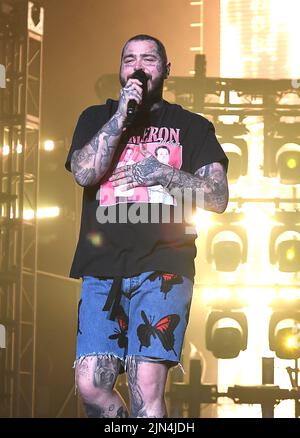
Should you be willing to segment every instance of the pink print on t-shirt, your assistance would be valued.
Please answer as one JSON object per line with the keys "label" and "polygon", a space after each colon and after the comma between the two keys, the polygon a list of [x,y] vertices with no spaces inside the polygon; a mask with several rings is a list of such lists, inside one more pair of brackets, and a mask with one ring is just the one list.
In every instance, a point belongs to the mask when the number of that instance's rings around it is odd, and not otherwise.
{"label": "pink print on t-shirt", "polygon": [[[113,186],[111,182],[107,181],[100,186],[100,206],[108,206],[120,203],[133,202],[160,203],[174,205],[174,200],[167,190],[160,185],[145,187],[146,186],[122,190],[122,186]],[[182,165],[182,148],[180,144],[174,142],[170,144],[159,139],[161,141],[149,142],[143,143],[143,147],[153,154],[161,163],[180,169]],[[146,158],[144,157],[140,150],[141,144],[136,144],[128,143],[120,157],[117,167],[121,167],[127,165],[131,165],[141,161]]]}

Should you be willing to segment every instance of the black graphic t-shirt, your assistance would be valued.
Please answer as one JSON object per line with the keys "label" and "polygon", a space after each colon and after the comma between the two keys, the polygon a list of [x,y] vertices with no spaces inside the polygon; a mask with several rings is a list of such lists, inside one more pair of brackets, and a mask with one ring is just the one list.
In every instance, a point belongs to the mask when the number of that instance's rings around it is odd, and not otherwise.
{"label": "black graphic t-shirt", "polygon": [[[191,224],[173,219],[176,202],[169,192],[160,185],[130,189],[113,186],[109,179],[113,169],[120,166],[133,164],[145,158],[141,149],[152,152],[160,162],[192,174],[201,167],[214,162],[222,162],[227,170],[228,160],[215,136],[213,125],[205,118],[190,112],[177,105],[165,101],[161,108],[137,119],[134,125],[124,131],[110,170],[96,186],[84,187],[80,234],[70,274],[74,279],[86,275],[112,277],[127,277],[150,271],[162,271],[194,278],[194,259],[196,255],[195,239],[196,235],[190,232]],[[71,154],[85,145],[115,113],[118,103],[109,99],[105,105],[92,106],[83,111],[79,118],[65,165],[66,169],[70,171]],[[170,220],[166,220],[161,208],[168,208]]]}

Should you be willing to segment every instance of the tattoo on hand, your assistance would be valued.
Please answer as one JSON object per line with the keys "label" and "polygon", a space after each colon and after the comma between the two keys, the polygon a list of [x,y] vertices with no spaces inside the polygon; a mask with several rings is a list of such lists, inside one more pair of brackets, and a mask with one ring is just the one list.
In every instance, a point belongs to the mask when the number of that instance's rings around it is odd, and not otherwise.
{"label": "tattoo on hand", "polygon": [[149,184],[149,181],[153,181],[155,183],[157,179],[157,174],[159,173],[161,166],[160,162],[153,156],[150,156],[132,166],[132,172],[134,181],[141,185]]}

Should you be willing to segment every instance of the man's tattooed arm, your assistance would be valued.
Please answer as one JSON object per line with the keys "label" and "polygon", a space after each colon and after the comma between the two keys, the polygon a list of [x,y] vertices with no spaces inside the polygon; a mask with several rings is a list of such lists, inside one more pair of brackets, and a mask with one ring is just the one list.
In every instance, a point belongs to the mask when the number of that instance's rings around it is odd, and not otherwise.
{"label": "man's tattooed arm", "polygon": [[115,170],[110,178],[110,180],[114,186],[121,185],[126,185],[126,189],[142,186],[150,186],[159,184],[166,188],[171,192],[184,193],[184,189],[190,189],[194,196],[198,190],[201,196],[198,197],[200,204],[196,206],[215,212],[220,213],[225,211],[228,201],[228,186],[226,173],[222,163],[215,162],[202,167],[196,171],[194,175],[159,162],[154,156],[150,154],[141,161],[135,164],[122,167]]}
{"label": "man's tattooed arm", "polygon": [[168,190],[180,189],[182,191],[185,189],[190,189],[194,192],[198,191],[202,191],[203,197],[199,198],[204,200],[204,205],[201,205],[204,209],[218,213],[223,213],[227,207],[229,194],[228,193],[228,185],[226,173],[223,165],[219,162],[215,162],[202,167],[196,171],[194,175],[177,169],[165,171],[160,179],[160,183],[164,186],[168,185]]}
{"label": "man's tattooed arm", "polygon": [[115,151],[118,145],[123,130],[125,118],[122,114],[117,111],[112,117],[94,136],[83,148],[73,152],[71,160],[71,169],[77,183],[83,187],[96,184],[103,176],[107,171],[111,163]]}

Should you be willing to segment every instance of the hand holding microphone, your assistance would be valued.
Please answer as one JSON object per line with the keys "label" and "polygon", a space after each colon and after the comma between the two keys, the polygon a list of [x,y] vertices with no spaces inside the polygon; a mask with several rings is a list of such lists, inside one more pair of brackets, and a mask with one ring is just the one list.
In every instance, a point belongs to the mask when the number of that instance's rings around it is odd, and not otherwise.
{"label": "hand holding microphone", "polygon": [[128,80],[124,88],[121,90],[118,110],[128,119],[132,119],[134,116],[138,107],[142,102],[146,94],[147,90],[147,81],[148,79],[144,71],[140,69],[134,72],[132,76]]}
{"label": "hand holding microphone", "polygon": [[[144,97],[147,90],[147,77],[145,73],[142,69],[138,69],[140,70],[135,71],[132,76],[131,78],[134,79],[138,79],[142,84],[142,101]],[[127,116],[130,117],[134,115],[136,110],[137,106],[138,103],[140,104],[142,102],[137,102],[135,99],[130,99],[128,103],[127,110]]]}

